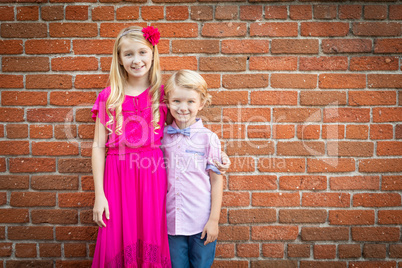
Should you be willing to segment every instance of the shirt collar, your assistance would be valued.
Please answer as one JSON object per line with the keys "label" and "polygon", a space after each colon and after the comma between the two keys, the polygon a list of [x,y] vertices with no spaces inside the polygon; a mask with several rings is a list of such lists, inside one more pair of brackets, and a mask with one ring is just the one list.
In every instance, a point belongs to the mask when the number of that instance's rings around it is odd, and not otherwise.
{"label": "shirt collar", "polygon": [[[198,133],[198,130],[203,128],[204,127],[203,124],[202,119],[198,118],[196,118],[196,122],[190,126],[189,125],[190,131],[190,139],[197,131]],[[172,127],[179,129],[179,128],[174,120],[173,119]]]}

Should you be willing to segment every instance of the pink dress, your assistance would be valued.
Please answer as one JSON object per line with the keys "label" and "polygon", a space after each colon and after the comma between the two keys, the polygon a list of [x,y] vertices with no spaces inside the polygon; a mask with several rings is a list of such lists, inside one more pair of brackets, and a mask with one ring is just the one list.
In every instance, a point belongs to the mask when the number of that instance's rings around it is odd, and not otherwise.
{"label": "pink dress", "polygon": [[[96,246],[92,266],[97,268],[110,267],[171,267],[167,233],[166,212],[166,198],[167,184],[166,171],[163,159],[163,154],[160,148],[167,111],[166,107],[161,101],[160,110],[160,119],[159,124],[161,128],[155,133],[151,121],[152,115],[149,88],[138,96],[126,96],[122,106],[123,120],[122,135],[110,134],[106,144],[107,152],[104,175],[104,191],[109,204],[110,218],[107,221],[104,214],[103,219],[107,227],[99,228]],[[106,113],[105,105],[110,92],[110,86],[99,93],[92,110],[94,121],[98,115],[101,123],[105,125],[109,119]],[[163,89],[161,89],[161,99],[163,99]],[[114,123],[112,129],[116,128]]]}

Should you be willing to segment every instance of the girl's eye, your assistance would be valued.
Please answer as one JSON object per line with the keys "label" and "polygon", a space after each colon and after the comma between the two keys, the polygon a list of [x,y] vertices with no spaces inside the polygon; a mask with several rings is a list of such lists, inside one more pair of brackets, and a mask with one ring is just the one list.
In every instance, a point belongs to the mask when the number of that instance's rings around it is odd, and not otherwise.
{"label": "girl's eye", "polygon": [[144,55],[145,53],[146,55],[146,51],[141,51],[140,54]]}

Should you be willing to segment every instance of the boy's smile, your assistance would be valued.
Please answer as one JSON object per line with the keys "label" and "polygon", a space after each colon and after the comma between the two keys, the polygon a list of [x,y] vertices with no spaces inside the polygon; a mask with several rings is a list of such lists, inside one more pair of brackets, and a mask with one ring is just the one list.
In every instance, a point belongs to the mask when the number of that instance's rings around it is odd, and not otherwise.
{"label": "boy's smile", "polygon": [[196,122],[196,117],[199,111],[204,107],[204,103],[201,103],[201,98],[200,93],[194,90],[180,87],[176,87],[170,92],[167,105],[169,108],[171,113],[174,118],[177,125],[180,129],[182,129],[190,126]]}

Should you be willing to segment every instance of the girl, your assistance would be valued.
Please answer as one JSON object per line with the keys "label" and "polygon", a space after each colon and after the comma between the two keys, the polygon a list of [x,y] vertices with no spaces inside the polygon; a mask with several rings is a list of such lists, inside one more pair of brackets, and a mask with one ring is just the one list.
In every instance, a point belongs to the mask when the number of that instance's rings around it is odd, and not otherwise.
{"label": "girl", "polygon": [[[168,245],[166,214],[166,203],[167,181],[162,152],[160,146],[168,111],[163,102],[164,95],[161,77],[157,45],[160,37],[158,30],[152,27],[143,28],[132,26],[122,30],[115,41],[110,75],[110,86],[100,92],[92,110],[94,120],[96,120],[92,157],[92,165],[95,188],[95,202],[93,212],[93,219],[100,226],[92,266],[98,268],[109,267],[171,267]],[[223,164],[217,166],[222,173],[230,167],[230,160],[223,154]]]}
{"label": "girl", "polygon": [[95,190],[95,202],[93,212],[93,219],[100,227],[92,267],[171,267],[168,245],[166,221],[166,171],[163,165],[163,155],[160,148],[167,111],[166,106],[162,104],[163,93],[157,44],[160,36],[158,30],[152,27],[128,27],[120,32],[114,45],[109,87],[100,92],[92,110],[96,125],[92,155],[92,162]]}

